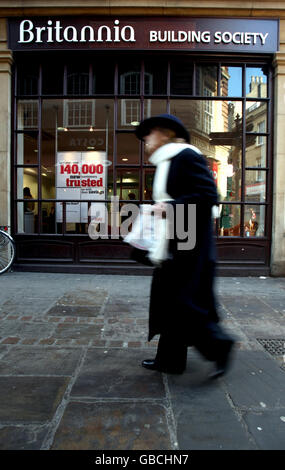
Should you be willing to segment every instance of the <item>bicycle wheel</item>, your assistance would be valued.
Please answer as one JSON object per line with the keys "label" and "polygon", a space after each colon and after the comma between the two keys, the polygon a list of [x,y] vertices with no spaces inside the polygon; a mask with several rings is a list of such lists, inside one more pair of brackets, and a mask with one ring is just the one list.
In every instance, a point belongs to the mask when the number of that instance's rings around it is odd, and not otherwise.
{"label": "bicycle wheel", "polygon": [[15,256],[15,246],[13,240],[10,236],[10,235],[4,232],[0,231],[0,274],[2,274],[8,270],[11,266],[14,260]]}

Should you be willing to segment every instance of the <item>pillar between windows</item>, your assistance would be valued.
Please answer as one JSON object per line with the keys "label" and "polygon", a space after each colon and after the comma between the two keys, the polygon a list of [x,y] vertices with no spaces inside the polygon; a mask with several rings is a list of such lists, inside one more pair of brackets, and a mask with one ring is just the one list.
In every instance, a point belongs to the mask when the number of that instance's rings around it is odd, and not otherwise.
{"label": "pillar between windows", "polygon": [[12,52],[8,49],[7,42],[7,27],[5,19],[0,19],[0,91],[0,124],[1,122],[0,131],[0,225],[11,225],[10,218],[11,188],[10,180],[11,168],[11,101],[11,66],[13,61]]}
{"label": "pillar between windows", "polygon": [[285,52],[276,52],[273,64],[275,69],[274,112],[273,120],[274,132],[273,175],[273,204],[272,237],[271,260],[271,274],[275,276],[285,276],[285,136],[284,132],[285,126]]}

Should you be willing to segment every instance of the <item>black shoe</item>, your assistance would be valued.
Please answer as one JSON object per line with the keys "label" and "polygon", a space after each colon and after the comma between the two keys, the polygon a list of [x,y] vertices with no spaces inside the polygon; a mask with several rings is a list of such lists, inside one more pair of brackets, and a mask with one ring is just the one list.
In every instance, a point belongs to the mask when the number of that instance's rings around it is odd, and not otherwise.
{"label": "black shoe", "polygon": [[163,368],[163,367],[157,365],[154,359],[147,359],[143,361],[142,362],[142,366],[148,369],[171,374],[181,374],[184,372],[184,368],[183,370]]}
{"label": "black shoe", "polygon": [[142,361],[142,366],[148,369],[153,370],[158,370],[155,364],[155,360],[151,359],[147,359]]}
{"label": "black shoe", "polygon": [[224,345],[220,354],[216,361],[216,370],[212,373],[209,376],[210,379],[215,379],[220,377],[224,375],[227,371],[229,367],[230,361],[231,351],[234,344],[234,340],[227,340],[229,341],[225,341]]}

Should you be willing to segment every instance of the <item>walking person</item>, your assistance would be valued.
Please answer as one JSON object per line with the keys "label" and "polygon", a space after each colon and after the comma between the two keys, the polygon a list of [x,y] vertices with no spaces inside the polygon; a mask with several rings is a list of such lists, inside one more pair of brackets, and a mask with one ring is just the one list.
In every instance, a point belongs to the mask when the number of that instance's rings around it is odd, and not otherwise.
{"label": "walking person", "polygon": [[[211,377],[216,378],[224,374],[228,368],[230,355],[234,341],[223,330],[219,324],[213,284],[215,275],[215,250],[212,225],[212,207],[217,204],[217,192],[215,183],[208,168],[206,160],[197,148],[189,144],[190,136],[182,122],[175,116],[168,114],[163,114],[143,120],[137,127],[135,135],[145,143],[146,152],[150,155],[150,161],[156,168],[153,186],[154,212],[167,211],[167,204],[171,204],[174,210],[175,220],[174,238],[168,240],[167,256],[162,259],[154,257],[153,261],[156,265],[153,274],[150,297],[148,341],[156,335],[160,335],[155,359],[143,359],[142,366],[148,369],[169,373],[182,374],[186,367],[188,346],[193,346],[207,359],[214,362],[215,367]],[[190,249],[181,249],[181,244],[177,232],[181,233],[181,225],[188,227],[189,219],[188,205],[196,205],[196,244]],[[183,209],[183,220],[179,220],[181,205]],[[159,251],[165,254],[165,248]]]}

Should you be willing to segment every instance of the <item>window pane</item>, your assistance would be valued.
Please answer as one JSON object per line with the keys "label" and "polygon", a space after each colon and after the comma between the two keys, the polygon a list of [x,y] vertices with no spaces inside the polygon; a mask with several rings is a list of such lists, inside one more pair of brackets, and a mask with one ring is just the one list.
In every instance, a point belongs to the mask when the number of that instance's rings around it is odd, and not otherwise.
{"label": "window pane", "polygon": [[249,132],[261,133],[262,132],[267,132],[267,103],[262,102],[258,101],[254,102],[250,101],[246,101],[246,131]]}
{"label": "window pane", "polygon": [[217,66],[196,65],[196,95],[205,96],[217,96]]}
{"label": "window pane", "polygon": [[221,96],[229,96],[242,97],[242,67],[221,66]]}
{"label": "window pane", "polygon": [[30,129],[34,129],[38,127],[38,100],[19,100],[17,106],[17,129],[19,130]]}
{"label": "window pane", "polygon": [[[42,93],[48,95],[59,95],[63,94],[64,69],[64,65],[58,61],[54,60],[49,62],[45,61],[42,65]],[[51,70],[56,70],[56,73],[51,73]]]}
{"label": "window pane", "polygon": [[29,168],[25,167],[23,168],[17,168],[17,199],[28,199],[25,203],[25,210],[33,210],[34,202],[29,199],[38,199],[38,172],[37,168]]}
{"label": "window pane", "polygon": [[215,101],[197,100],[193,101],[189,100],[171,100],[170,105],[172,114],[177,115],[184,123],[190,132],[191,138],[191,144],[197,147],[207,158],[211,170],[215,176],[220,200],[237,201],[241,199],[241,171],[242,125],[241,114],[242,110],[240,102]]}
{"label": "window pane", "polygon": [[245,205],[244,208],[245,233],[245,237],[263,237],[265,234],[265,220],[266,206],[262,205],[253,206],[251,205]]}
{"label": "window pane", "polygon": [[154,60],[146,60],[145,63],[144,89],[144,94],[147,95],[153,94],[154,95],[163,94],[167,94],[167,67],[168,69],[167,61],[158,59]]}
{"label": "window pane", "polygon": [[[43,100],[43,107],[42,160],[41,176],[42,186],[42,198],[74,199],[69,195],[77,192],[78,199],[86,199],[86,193],[90,199],[103,199],[107,198],[108,174],[112,169],[113,149],[113,100],[90,100],[94,106],[94,117],[93,126],[81,126],[82,122],[73,121],[74,127],[70,128],[64,127],[66,107],[70,100]],[[98,174],[97,165],[102,165],[103,172]],[[102,185],[94,183],[103,176]],[[80,182],[80,187],[76,186]]]}
{"label": "window pane", "polygon": [[117,124],[118,128],[123,128],[131,130],[134,130],[135,126],[140,122],[141,118],[141,105],[140,100],[136,99],[123,99],[118,101],[118,122]]}
{"label": "window pane", "polygon": [[85,95],[89,94],[89,63],[80,63],[75,65],[71,64],[67,65],[67,94],[72,95]]}
{"label": "window pane", "polygon": [[140,157],[140,142],[133,133],[117,133],[117,164],[135,164],[139,163]]}
{"label": "window pane", "polygon": [[139,171],[130,169],[117,169],[117,194],[120,200],[122,199],[131,201],[140,199],[139,188]]}
{"label": "window pane", "polygon": [[218,146],[213,148],[212,155],[208,154],[206,156],[210,170],[217,185],[218,197],[220,201],[237,201],[241,200],[241,177],[242,173],[240,165],[241,159],[241,148],[235,147],[226,147]]}
{"label": "window pane", "polygon": [[41,233],[48,233],[52,234],[57,233],[62,233],[62,228],[57,226],[56,221],[56,212],[55,203],[49,202],[42,202],[41,227]]}
{"label": "window pane", "polygon": [[247,170],[245,180],[245,196],[246,200],[250,201],[261,202],[265,202],[266,196],[266,180],[267,172],[263,170],[255,169],[257,170]]}
{"label": "window pane", "polygon": [[93,63],[93,88],[92,92],[95,94],[114,94],[114,64],[111,58],[105,57],[98,57]]}
{"label": "window pane", "polygon": [[259,136],[253,135],[246,135],[246,154],[245,163],[246,167],[266,167],[266,157],[267,141],[267,137],[258,135]]}
{"label": "window pane", "polygon": [[258,67],[246,67],[246,96],[249,97],[263,98],[267,97],[267,71],[262,68]]}
{"label": "window pane", "polygon": [[38,160],[38,133],[33,131],[29,131],[31,132],[19,133],[17,135],[17,162],[19,165],[26,164],[37,164]]}
{"label": "window pane", "polygon": [[38,203],[33,203],[33,209],[31,209],[31,203],[30,203],[30,208],[28,208],[26,202],[19,202],[17,205],[17,225],[18,233],[28,233],[30,234],[38,232]]}
{"label": "window pane", "polygon": [[146,169],[145,171],[144,169],[143,188],[143,199],[146,200],[152,200],[152,196],[153,182],[155,169]]}
{"label": "window pane", "polygon": [[120,94],[133,95],[140,95],[140,64],[135,60],[129,60],[125,62],[119,63],[119,90]]}
{"label": "window pane", "polygon": [[188,59],[184,58],[182,59],[173,59],[171,62],[171,80],[170,84],[171,90],[171,94],[183,95],[184,94],[192,95],[193,91],[193,62]]}
{"label": "window pane", "polygon": [[27,65],[25,62],[24,64],[19,64],[17,68],[17,94],[22,95],[38,95],[38,85],[39,67],[36,63],[34,66],[31,62]]}
{"label": "window pane", "polygon": [[218,220],[218,227],[219,225],[218,234],[221,236],[240,236],[240,206],[236,205],[224,204],[219,205],[220,214],[220,218]]}

